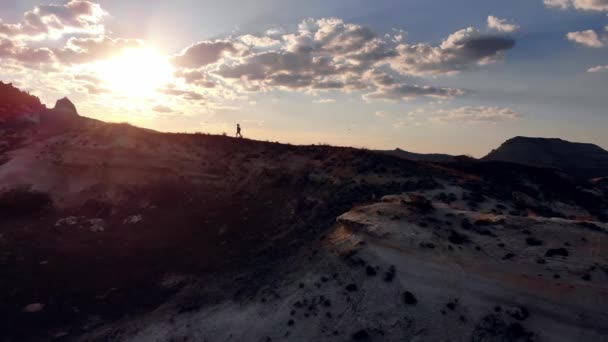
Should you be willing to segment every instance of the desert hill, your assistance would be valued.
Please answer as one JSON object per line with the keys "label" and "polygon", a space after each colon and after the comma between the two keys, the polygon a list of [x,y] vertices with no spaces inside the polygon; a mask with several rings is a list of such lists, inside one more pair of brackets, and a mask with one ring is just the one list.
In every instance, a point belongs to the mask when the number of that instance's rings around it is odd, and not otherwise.
{"label": "desert hill", "polygon": [[399,148],[392,150],[383,150],[378,152],[402,158],[407,159],[418,161],[439,162],[449,162],[454,161],[455,156],[450,155],[446,154],[434,154],[436,153],[426,154],[416,153],[403,150]]}
{"label": "desert hill", "polygon": [[605,341],[608,334],[608,210],[608,189],[601,178],[590,182],[575,181],[556,170],[503,162],[460,159],[450,163],[419,162],[372,151],[326,146],[298,146],[202,134],[159,133],[125,124],[106,123],[80,116],[70,100],[62,100],[52,109],[41,108],[30,120],[10,120],[0,124],[0,329],[0,341],[397,341],[408,340],[431,341]]}
{"label": "desert hill", "polygon": [[576,143],[554,138],[539,138],[515,137],[502,144],[498,149],[494,150],[481,160],[504,161],[518,163],[541,167],[549,167],[562,170],[574,176],[587,179],[608,176],[608,152],[596,145],[585,143]]}

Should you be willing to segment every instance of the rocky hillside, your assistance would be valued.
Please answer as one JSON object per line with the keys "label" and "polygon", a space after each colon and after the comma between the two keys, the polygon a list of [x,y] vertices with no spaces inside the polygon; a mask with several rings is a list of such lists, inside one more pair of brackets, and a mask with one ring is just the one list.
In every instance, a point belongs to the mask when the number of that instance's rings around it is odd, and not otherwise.
{"label": "rocky hillside", "polygon": [[123,124],[109,124],[79,116],[66,99],[34,120],[1,123],[0,149],[0,318],[0,341],[393,341],[606,341],[608,293],[608,189],[603,179],[578,183],[554,170],[501,162],[460,159],[450,164],[423,163],[370,151],[326,146],[297,146],[201,134],[160,133]]}
{"label": "rocky hillside", "polygon": [[559,139],[515,137],[502,144],[498,149],[494,150],[482,159],[484,160],[501,161],[518,163],[541,167],[549,167],[562,170],[576,177],[588,179],[591,178],[608,176],[608,152],[598,146],[591,144],[571,142]]}
{"label": "rocky hillside", "polygon": [[41,112],[44,108],[40,101],[37,97],[21,91],[10,83],[6,84],[0,81],[0,123],[8,121],[24,115]]}

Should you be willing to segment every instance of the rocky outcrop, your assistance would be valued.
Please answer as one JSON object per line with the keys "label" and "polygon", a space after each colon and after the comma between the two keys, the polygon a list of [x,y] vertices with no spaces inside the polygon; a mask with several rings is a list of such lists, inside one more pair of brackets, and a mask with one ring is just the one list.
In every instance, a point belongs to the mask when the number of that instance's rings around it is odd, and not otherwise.
{"label": "rocky outcrop", "polygon": [[64,97],[64,98],[57,100],[54,108],[53,109],[54,112],[60,114],[68,116],[77,116],[79,115],[75,106],[67,97]]}

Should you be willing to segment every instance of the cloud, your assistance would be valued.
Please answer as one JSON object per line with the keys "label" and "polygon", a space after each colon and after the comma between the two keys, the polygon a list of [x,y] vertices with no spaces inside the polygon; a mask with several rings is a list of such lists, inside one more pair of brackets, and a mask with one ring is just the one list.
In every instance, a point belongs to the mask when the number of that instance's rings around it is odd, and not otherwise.
{"label": "cloud", "polygon": [[82,84],[82,89],[89,94],[93,95],[97,95],[107,93],[111,92],[110,91],[109,89],[92,84],[84,84],[83,86]]}
{"label": "cloud", "polygon": [[182,98],[189,100],[198,101],[205,100],[205,97],[203,95],[191,90],[184,90],[178,89],[171,85],[167,87],[159,90],[162,93],[167,95],[184,97]]}
{"label": "cloud", "polygon": [[81,64],[111,58],[122,51],[130,49],[140,48],[144,46],[144,41],[137,39],[123,39],[119,38],[115,39],[105,36],[80,38],[73,37],[68,40],[65,47],[52,50],[58,62],[65,64]]}
{"label": "cloud", "polygon": [[226,54],[236,54],[238,51],[234,43],[226,40],[217,40],[215,41],[209,41],[199,42],[191,45],[182,50],[179,54],[173,57],[173,62],[176,66],[186,68],[199,68],[217,62]]}
{"label": "cloud", "polygon": [[432,121],[443,123],[462,123],[466,124],[477,123],[497,123],[515,120],[521,118],[521,114],[508,108],[490,107],[486,106],[474,107],[467,106],[465,107],[461,107],[449,110],[441,110],[437,113],[441,115],[431,117]]}
{"label": "cloud", "polygon": [[564,9],[568,8],[570,5],[570,0],[544,0],[544,4],[549,7],[559,8]]}
{"label": "cloud", "polygon": [[157,112],[162,113],[173,113],[174,111],[174,110],[167,106],[162,105],[158,105],[152,108],[152,109]]}
{"label": "cloud", "polygon": [[573,8],[578,10],[589,11],[608,11],[608,0],[544,0],[544,4],[549,7],[564,9]]}
{"label": "cloud", "polygon": [[[310,92],[331,90],[344,92],[367,91],[366,99],[409,99],[421,96],[448,98],[462,94],[460,90],[422,85],[413,85],[403,81],[402,77],[450,74],[491,63],[503,57],[504,53],[515,45],[515,41],[508,37],[480,33],[473,27],[454,33],[437,46],[425,43],[410,45],[403,41],[403,31],[396,31],[395,35],[380,35],[366,27],[334,18],[302,20],[295,32],[261,37],[248,35],[217,41],[200,42],[187,48],[175,57],[175,64],[184,68],[197,68],[196,72],[177,71],[188,83],[195,84],[205,79],[213,79],[238,91],[251,92],[270,91],[277,89]],[[372,75],[381,69],[386,69],[398,79],[384,85],[381,77],[366,77],[361,75]]]}
{"label": "cloud", "polygon": [[282,43],[278,40],[267,36],[261,37],[255,36],[248,34],[240,37],[239,36],[239,40],[246,45],[253,47],[268,48]]}
{"label": "cloud", "polygon": [[80,74],[72,76],[75,83],[81,85],[80,91],[85,92],[92,95],[97,95],[111,92],[106,86],[104,81],[93,75],[87,74]]}
{"label": "cloud", "polygon": [[519,30],[520,26],[515,24],[509,24],[506,19],[500,19],[494,16],[489,15],[487,19],[487,23],[489,28],[499,30],[497,31],[511,33]]}
{"label": "cloud", "polygon": [[336,100],[331,98],[320,98],[322,99],[317,99],[313,100],[313,103],[317,104],[321,104],[334,103],[336,102]]}
{"label": "cloud", "polygon": [[438,98],[453,98],[451,97],[462,95],[463,91],[458,89],[434,87],[432,86],[424,86],[405,84],[395,84],[388,86],[381,86],[376,91],[363,95],[363,99],[370,101],[375,99],[397,101],[404,100],[411,100],[422,96]]}
{"label": "cloud", "polygon": [[386,117],[389,114],[385,111],[377,111],[373,114],[376,116],[382,118]]}
{"label": "cloud", "polygon": [[397,46],[398,56],[391,64],[395,70],[405,74],[422,75],[429,75],[450,74],[465,70],[475,66],[492,63],[503,57],[505,51],[512,49],[515,45],[513,38],[480,34],[476,28],[468,28],[456,32],[444,40],[438,47],[425,43],[421,43],[413,45],[401,44]]}
{"label": "cloud", "polygon": [[89,1],[79,0],[73,0],[64,5],[58,5],[54,4],[37,6],[31,11],[25,13],[21,22],[12,24],[0,22],[0,35],[22,39],[42,39],[47,38],[56,39],[66,34],[74,33],[81,34],[92,34],[96,35],[104,32],[104,27],[101,23],[102,19],[107,13],[97,4]]}
{"label": "cloud", "polygon": [[587,30],[585,31],[569,32],[566,36],[568,40],[573,41],[577,43],[582,44],[589,47],[600,48],[605,46],[605,43],[601,40],[599,36],[595,31],[591,30]]}
{"label": "cloud", "polygon": [[600,66],[596,66],[588,69],[588,72],[592,73],[599,72],[608,72],[608,65],[602,65]]}
{"label": "cloud", "polygon": [[197,69],[183,69],[174,71],[174,76],[183,79],[187,83],[195,85],[200,87],[207,88],[212,88],[216,87],[217,83],[203,70]]}
{"label": "cloud", "polygon": [[[50,4],[37,6],[32,10],[25,13],[21,22],[14,24],[0,22],[0,54],[4,57],[9,58],[27,65],[62,63],[60,64],[79,64],[107,58],[127,48],[134,48],[143,46],[143,40],[112,38],[102,35],[105,31],[102,21],[107,14],[98,4],[89,1],[79,0],[73,0],[63,5]],[[58,47],[56,42],[47,42],[48,39],[58,39],[67,35],[73,35],[67,41],[63,47]]]}
{"label": "cloud", "polygon": [[38,48],[31,48],[23,44],[22,42],[7,38],[0,37],[0,57],[14,60],[23,64],[31,66],[43,63],[50,63],[53,59],[53,54],[49,49],[44,47]]}
{"label": "cloud", "polygon": [[[181,85],[158,89],[159,93],[191,101],[239,99],[249,92],[268,92],[278,90],[297,91],[316,95],[321,92],[359,93],[366,100],[408,100],[418,97],[449,98],[463,94],[462,90],[426,84],[429,80],[419,79],[412,81],[413,76],[448,75],[483,66],[501,59],[515,44],[514,39],[501,35],[480,33],[474,27],[455,32],[438,44],[406,42],[403,30],[395,30],[388,34],[379,34],[365,26],[346,22],[337,18],[305,19],[291,32],[277,31],[267,32],[257,35],[247,34],[193,43],[169,58],[174,67],[174,83]],[[102,21],[107,14],[97,3],[81,0],[73,0],[64,5],[40,5],[24,15],[24,19],[16,24],[0,23],[0,57],[10,60],[20,67],[45,67],[63,71],[81,65],[83,69],[90,67],[90,63],[111,58],[124,50],[144,47],[144,41],[136,39],[124,39],[106,34]],[[90,93],[99,93],[105,90],[94,83],[81,81],[80,87]],[[31,41],[35,39],[64,37],[60,42]]]}

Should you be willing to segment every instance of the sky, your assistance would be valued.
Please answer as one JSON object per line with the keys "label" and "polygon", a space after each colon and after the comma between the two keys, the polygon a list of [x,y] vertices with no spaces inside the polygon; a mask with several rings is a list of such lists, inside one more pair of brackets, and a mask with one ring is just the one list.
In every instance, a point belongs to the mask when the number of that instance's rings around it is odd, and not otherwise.
{"label": "sky", "polygon": [[240,123],[246,138],[304,144],[322,143],[378,149],[401,148],[412,152],[466,154],[481,157],[513,136],[558,137],[572,141],[589,142],[608,149],[608,31],[608,0],[339,0],[268,0],[82,1],[1,0],[0,5],[0,78],[36,95],[49,106],[65,95],[73,101],[82,115],[113,122],[126,122],[160,131],[226,133],[233,136],[236,123]]}

